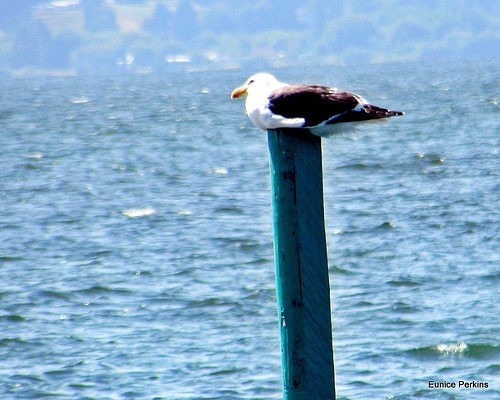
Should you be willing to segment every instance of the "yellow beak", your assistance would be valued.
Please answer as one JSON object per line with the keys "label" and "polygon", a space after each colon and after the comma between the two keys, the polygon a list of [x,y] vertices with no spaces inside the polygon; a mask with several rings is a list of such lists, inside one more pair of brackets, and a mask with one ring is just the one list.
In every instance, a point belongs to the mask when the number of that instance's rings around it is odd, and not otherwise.
{"label": "yellow beak", "polygon": [[247,94],[247,86],[243,86],[236,88],[231,94],[231,99],[239,98],[240,97],[246,94]]}

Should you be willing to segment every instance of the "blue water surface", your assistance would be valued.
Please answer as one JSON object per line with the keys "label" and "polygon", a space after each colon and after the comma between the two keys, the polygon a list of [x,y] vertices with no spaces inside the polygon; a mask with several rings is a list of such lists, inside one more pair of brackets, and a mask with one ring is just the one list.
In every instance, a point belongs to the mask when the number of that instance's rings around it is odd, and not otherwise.
{"label": "blue water surface", "polygon": [[[282,399],[279,333],[275,291],[267,137],[246,119],[242,102],[229,100],[230,91],[257,70],[233,70],[121,76],[2,78],[0,84],[0,399]],[[323,140],[324,181],[334,335],[337,398],[343,400],[374,399],[492,399],[500,397],[500,345],[499,341],[500,221],[500,63],[497,59],[436,64],[407,63],[348,67],[285,68],[270,71],[281,80],[300,83],[316,82],[355,92],[377,105],[407,112],[405,116],[366,126],[354,134]],[[429,382],[487,382],[488,388],[429,388]]]}

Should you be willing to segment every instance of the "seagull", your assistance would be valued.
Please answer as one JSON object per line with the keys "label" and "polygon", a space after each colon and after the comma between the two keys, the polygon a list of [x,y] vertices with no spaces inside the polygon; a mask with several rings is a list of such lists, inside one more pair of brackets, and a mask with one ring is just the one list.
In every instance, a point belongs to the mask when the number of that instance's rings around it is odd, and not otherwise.
{"label": "seagull", "polygon": [[256,127],[265,130],[284,128],[295,128],[304,129],[320,137],[329,137],[347,131],[352,131],[352,124],[396,116],[404,115],[404,112],[394,111],[371,105],[359,95],[325,86],[309,84],[292,85],[280,82],[272,75],[267,73],[259,73],[252,76],[241,86],[235,89],[231,94],[231,100],[247,95],[245,102],[245,112]]}

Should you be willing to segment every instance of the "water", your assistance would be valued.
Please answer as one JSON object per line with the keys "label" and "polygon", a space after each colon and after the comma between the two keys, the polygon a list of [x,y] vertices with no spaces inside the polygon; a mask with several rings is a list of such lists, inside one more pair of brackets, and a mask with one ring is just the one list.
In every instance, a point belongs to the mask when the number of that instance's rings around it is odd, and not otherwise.
{"label": "water", "polygon": [[[223,71],[116,77],[4,79],[0,82],[0,202],[0,399],[281,399],[279,336],[275,294],[267,141],[265,133],[254,128],[243,113],[243,103],[229,100],[230,91],[255,71]],[[376,104],[407,112],[406,116],[363,128],[356,136],[323,140],[326,207],[338,399],[491,399],[500,397],[499,284],[500,179],[499,60],[450,64],[402,64],[355,67],[292,68],[270,71],[284,81],[325,83],[356,92]],[[488,389],[429,389],[429,382],[487,381]]]}

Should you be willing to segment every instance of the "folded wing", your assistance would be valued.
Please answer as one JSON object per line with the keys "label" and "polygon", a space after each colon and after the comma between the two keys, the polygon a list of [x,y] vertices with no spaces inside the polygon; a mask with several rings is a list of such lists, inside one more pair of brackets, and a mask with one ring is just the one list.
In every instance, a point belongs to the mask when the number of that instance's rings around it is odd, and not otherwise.
{"label": "folded wing", "polygon": [[269,109],[275,114],[281,115],[286,118],[303,118],[305,121],[303,128],[307,128],[343,122],[356,122],[374,119],[386,118],[397,115],[403,115],[402,112],[389,111],[389,110],[367,104],[360,96],[352,93],[318,85],[288,85],[271,93],[269,97]]}

